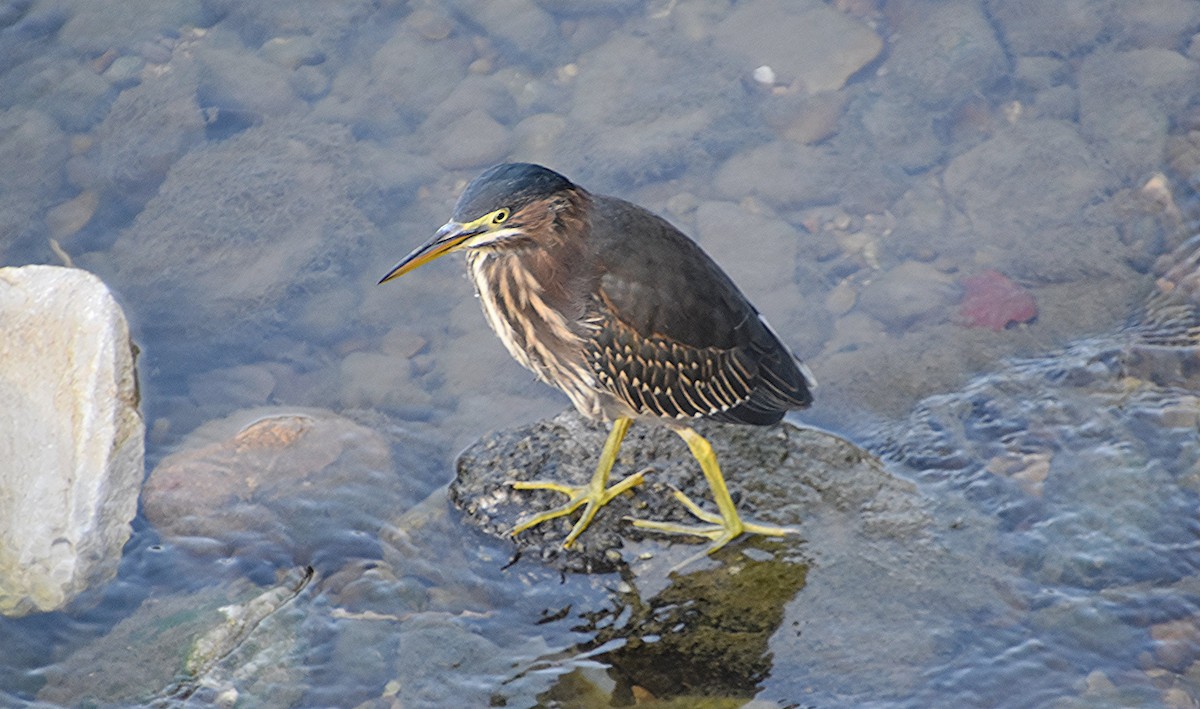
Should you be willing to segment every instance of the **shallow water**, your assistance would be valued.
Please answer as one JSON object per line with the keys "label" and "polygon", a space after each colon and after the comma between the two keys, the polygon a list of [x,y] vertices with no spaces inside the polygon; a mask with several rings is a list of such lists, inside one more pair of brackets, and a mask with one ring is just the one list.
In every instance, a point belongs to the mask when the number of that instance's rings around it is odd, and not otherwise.
{"label": "shallow water", "polygon": [[[1198,699],[1196,390],[1186,351],[1161,357],[1132,349],[1121,328],[1155,286],[1154,261],[1189,235],[1196,148],[1200,6],[1171,2],[1036,9],[1025,3],[686,1],[372,3],[18,3],[0,5],[0,162],[16,166],[0,176],[0,264],[59,263],[56,248],[105,279],[126,308],[137,339],[151,478],[116,580],[57,612],[0,621],[0,702],[7,705],[470,706],[591,706],[706,691],[738,706],[756,695],[769,705],[990,706],[1193,705]],[[449,258],[381,288],[374,282],[445,220],[462,185],[487,164],[508,159],[544,162],[592,189],[651,206],[692,235],[724,266],[818,376],[817,405],[789,420],[819,425],[883,453],[889,473],[914,481],[930,520],[917,559],[897,555],[881,568],[804,566],[749,543],[676,585],[647,585],[646,576],[562,574],[469,527],[444,498],[457,453],[481,435],[559,413],[568,403],[512,362],[483,323],[460,264]],[[684,609],[672,633],[704,626],[680,591],[722,585],[721,567],[776,578],[764,643],[726,683],[699,688],[686,675],[713,658],[633,652],[643,609]],[[227,482],[202,477],[214,447],[263,415],[304,410],[328,437],[266,474],[235,455]],[[1036,301],[1036,320],[1022,309],[962,300],[979,273]],[[223,606],[263,615],[180,671],[191,641],[224,626]],[[914,586],[883,594],[838,592],[851,569],[880,589],[903,566]],[[959,605],[919,601],[953,596],[952,568],[974,574]],[[669,556],[667,541],[645,540],[625,551]],[[184,483],[175,496],[155,494],[155,478]],[[865,540],[845,539],[845,559]]]}

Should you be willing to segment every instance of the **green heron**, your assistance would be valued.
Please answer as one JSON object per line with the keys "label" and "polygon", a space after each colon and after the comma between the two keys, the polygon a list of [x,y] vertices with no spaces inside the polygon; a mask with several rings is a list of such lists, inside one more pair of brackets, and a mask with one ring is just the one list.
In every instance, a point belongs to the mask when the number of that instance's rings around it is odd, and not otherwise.
{"label": "green heron", "polygon": [[580,487],[545,481],[515,482],[515,489],[549,489],[569,497],[563,505],[520,522],[512,534],[585,507],[563,544],[569,548],[605,503],[642,482],[643,470],[609,487],[608,480],[622,440],[634,420],[664,423],[683,438],[708,480],[719,514],[708,512],[677,490],[674,495],[704,524],[690,525],[633,519],[639,527],[667,533],[697,535],[711,539],[709,554],[743,533],[782,535],[794,530],[742,521],[729,493],[710,443],[685,423],[700,418],[739,424],[769,425],[779,422],[788,409],[808,407],[815,382],[807,368],[785,345],[726,274],[703,250],[666,220],[626,200],[590,193],[552,170],[533,164],[516,163],[493,166],[474,179],[459,198],[451,220],[383,277],[385,283],[449,252],[462,250],[487,320],[512,356],[542,380],[562,390],[584,416],[613,423],[590,483]]}

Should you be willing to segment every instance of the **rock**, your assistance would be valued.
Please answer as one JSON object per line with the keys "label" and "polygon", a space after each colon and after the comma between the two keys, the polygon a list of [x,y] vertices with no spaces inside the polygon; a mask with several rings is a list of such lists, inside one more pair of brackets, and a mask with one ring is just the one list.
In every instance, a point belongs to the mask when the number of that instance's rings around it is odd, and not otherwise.
{"label": "rock", "polygon": [[346,356],[341,362],[341,400],[343,404],[352,407],[378,407],[385,404],[391,408],[429,406],[430,395],[415,382],[409,365],[405,358],[378,352],[353,352]]}
{"label": "rock", "polygon": [[770,214],[751,210],[735,202],[708,201],[699,205],[695,213],[696,239],[714,259],[743,289],[753,303],[759,304],[761,299],[779,290],[794,286],[800,239],[796,229],[784,221]]}
{"label": "rock", "polygon": [[[381,108],[392,114],[379,116],[393,125],[378,126],[387,135],[422,122],[434,108],[452,93],[456,85],[465,77],[470,55],[465,48],[451,39],[442,41],[428,41],[415,31],[404,28],[378,49],[370,63],[370,86],[367,91],[372,97],[372,102],[381,102]],[[363,100],[360,92],[355,89],[353,99],[359,101]],[[335,79],[332,94],[338,95],[339,84]],[[369,119],[376,109],[362,112]],[[354,65],[351,70],[361,74],[362,69]],[[355,121],[362,121],[364,117],[357,117]]]}
{"label": "rock", "polygon": [[550,15],[532,0],[475,0],[458,3],[474,25],[482,28],[493,44],[507,54],[524,55],[524,60],[535,63],[547,61],[549,51],[562,44],[556,23]]}
{"label": "rock", "polygon": [[851,134],[844,132],[819,145],[799,145],[789,140],[776,140],[734,154],[717,171],[715,177],[716,192],[723,198],[738,201],[749,195],[757,196],[777,210],[784,211],[809,206],[836,203],[853,212],[881,211],[901,193],[901,184],[882,161],[879,153],[863,133]]}
{"label": "rock", "polygon": [[928,112],[915,97],[905,92],[888,92],[869,105],[862,117],[863,125],[875,144],[889,157],[907,170],[914,171],[923,170],[943,158],[944,147],[935,130],[934,122]]}
{"label": "rock", "polygon": [[47,228],[52,238],[62,239],[73,235],[85,226],[91,219],[94,214],[99,202],[97,194],[91,191],[84,191],[75,197],[49,210],[46,215]]}
{"label": "rock", "polygon": [[633,10],[641,4],[638,0],[537,0],[538,4],[544,6],[548,12],[572,15],[611,14],[615,15]]}
{"label": "rock", "polygon": [[518,123],[513,130],[515,145],[514,154],[519,155],[522,159],[541,164],[553,165],[563,162],[559,154],[561,140],[568,128],[567,121],[561,116],[551,113],[539,113],[527,117]]}
{"label": "rock", "polygon": [[1043,89],[1064,84],[1072,79],[1073,70],[1066,61],[1054,57],[1044,56],[1025,56],[1017,58],[1014,70],[1014,78],[1036,89]]}
{"label": "rock", "polygon": [[197,87],[195,76],[181,68],[169,75],[149,80],[121,92],[94,134],[94,147],[84,156],[79,181],[110,199],[118,200],[131,210],[139,210],[156,193],[175,161],[204,138],[205,123],[196,97]]}
{"label": "rock", "polygon": [[[686,538],[638,532],[623,517],[692,521],[671,494],[675,486],[708,507],[710,495],[693,457],[676,435],[659,426],[635,424],[618,457],[615,478],[652,465],[644,484],[605,506],[570,551],[559,547],[570,522],[560,517],[516,536],[523,564],[541,560],[559,568],[590,570],[618,567],[623,571],[608,609],[578,614],[588,622],[572,629],[595,634],[595,646],[616,647],[598,658],[619,667],[625,680],[660,696],[759,692],[759,697],[785,703],[803,696],[836,707],[828,677],[851,670],[864,697],[920,682],[931,658],[940,654],[937,638],[955,626],[951,619],[1000,602],[985,551],[971,550],[965,536],[983,542],[992,523],[981,517],[958,518],[959,531],[946,526],[954,513],[935,511],[908,482],[889,474],[872,455],[835,436],[786,424],[768,428],[701,423],[696,428],[712,442],[731,490],[744,517],[799,527],[800,535],[776,540],[754,537],[729,545],[711,558],[666,571],[703,549]],[[561,494],[512,490],[506,479],[552,479],[573,484],[586,481],[607,431],[569,411],[551,420],[486,438],[464,452],[449,494],[470,523],[503,538],[516,520],[561,503]],[[921,617],[921,623],[847,623],[845,619],[868,605],[883,619]],[[948,534],[960,535],[953,552],[944,544]],[[921,608],[942,608],[937,618]]]}
{"label": "rock", "polygon": [[882,274],[863,289],[859,302],[861,307],[890,330],[901,332],[910,330],[918,320],[944,320],[950,300],[951,280],[931,265],[914,261],[905,261]]}
{"label": "rock", "polygon": [[440,143],[440,147],[433,152],[433,156],[444,168],[453,170],[457,169],[480,168],[502,161],[509,151],[512,142],[508,129],[498,123],[486,113],[480,110],[474,110],[459,118],[447,129]]}
{"label": "rock", "polygon": [[866,25],[824,3],[811,0],[752,0],[737,4],[727,18],[716,29],[714,39],[717,48],[741,58],[745,73],[749,74],[756,66],[769,65],[781,84],[799,83],[811,93],[841,89],[848,78],[875,59],[883,47],[882,39]]}
{"label": "rock", "polygon": [[142,498],[145,516],[166,539],[204,555],[233,556],[248,562],[289,565],[318,563],[322,558],[337,566],[351,558],[370,558],[378,553],[375,539],[387,516],[413,502],[411,483],[394,471],[389,443],[383,435],[341,416],[320,409],[266,408],[243,411],[207,424],[189,435],[178,451],[164,458],[148,477]]}
{"label": "rock", "polygon": [[1079,71],[1080,122],[1083,134],[1112,171],[1128,183],[1143,177],[1160,167],[1167,135],[1173,116],[1178,116],[1198,93],[1194,79],[1200,69],[1195,62],[1174,51],[1165,49],[1141,49],[1125,52],[1097,51],[1086,57]]}
{"label": "rock", "polygon": [[301,66],[307,66],[319,64],[325,61],[325,57],[316,41],[311,37],[303,35],[293,35],[289,36],[277,36],[268,40],[261,46],[260,51],[268,60],[282,67],[293,70]]}
{"label": "rock", "polygon": [[60,41],[78,53],[85,55],[98,55],[110,49],[133,49],[141,42],[154,39],[162,35],[176,33],[183,27],[208,27],[216,17],[205,10],[205,3],[200,0],[110,0],[83,5],[72,9],[70,16],[58,35]]}
{"label": "rock", "polygon": [[[1085,206],[1115,185],[1112,177],[1071,124],[1050,120],[1022,121],[953,159],[944,171],[943,183],[953,202],[960,204],[972,227],[961,232],[962,246],[976,253],[979,243],[989,244],[992,249],[1006,255],[1023,254],[1020,275],[1039,273],[1046,279],[1078,278],[1090,270],[1115,272],[1118,267],[1106,254],[1122,250],[1111,228],[1107,234],[1080,224],[1080,215]],[[1086,252],[1095,259],[1080,260],[1080,252]],[[928,239],[915,235],[924,247]],[[1051,228],[1057,232],[1054,238],[1047,236]]]}
{"label": "rock", "polygon": [[987,9],[998,25],[1000,32],[1014,53],[1022,55],[1037,55],[1052,54],[1063,58],[1081,53],[1095,43],[1105,27],[1104,14],[1097,11],[1097,3],[1092,0],[1065,0],[1053,3],[1045,3],[1038,0],[988,0]]}
{"label": "rock", "polygon": [[389,9],[404,3],[387,2],[382,5],[371,0],[348,0],[334,4],[318,0],[299,0],[279,5],[267,3],[246,3],[239,0],[204,0],[203,5],[208,12],[221,19],[221,25],[262,41],[272,36],[308,36],[313,38],[326,56],[341,56],[368,25],[378,25],[383,19],[380,14],[388,15]]}
{"label": "rock", "polygon": [[1131,6],[1119,2],[1113,2],[1113,11],[1108,14],[1109,21],[1114,29],[1114,45],[1144,48],[1152,47],[1175,50],[1183,46],[1200,20],[1200,7],[1188,0],[1152,0]]}
{"label": "rock", "polygon": [[352,138],[344,127],[269,121],[221,141],[204,144],[176,162],[156,195],[112,247],[113,283],[138,306],[132,315],[155,334],[174,333],[160,340],[188,351],[187,360],[196,358],[196,347],[217,348],[235,341],[242,348],[247,329],[259,333],[299,301],[290,297],[295,288],[326,292],[362,276],[356,259],[375,230],[353,202],[351,179],[356,173]]}
{"label": "rock", "polygon": [[[929,522],[910,485],[883,472],[865,452],[835,436],[786,424],[774,427],[723,425],[700,421],[694,427],[711,441],[742,514],[769,524],[798,525],[802,536],[811,541],[826,514],[859,513],[869,505],[874,512],[859,519],[868,534],[906,536]],[[458,474],[450,489],[451,498],[472,523],[490,534],[505,537],[520,518],[559,505],[561,494],[548,491],[516,491],[507,481],[546,479],[578,485],[588,480],[608,427],[582,419],[573,409],[556,417],[521,429],[493,434],[464,451],[457,463]],[[519,548],[562,568],[592,571],[613,569],[625,541],[646,536],[623,521],[626,516],[688,523],[691,519],[670,493],[677,488],[700,502],[712,497],[695,461],[684,443],[664,426],[636,425],[626,440],[613,473],[613,481],[651,465],[654,471],[645,484],[609,503],[570,550],[563,550],[560,543],[570,529],[568,518],[558,518],[521,533],[514,539]]]}
{"label": "rock", "polygon": [[944,3],[937,0],[907,0],[888,9],[893,21],[893,36],[885,66],[888,71],[886,82],[901,86],[900,93],[918,97],[927,106],[942,107],[960,102],[963,98],[1006,77],[1009,72],[1008,59],[987,16],[977,2]]}
{"label": "rock", "polygon": [[17,71],[26,70],[31,72],[12,92],[5,105],[28,106],[34,107],[53,117],[64,130],[72,132],[83,132],[92,128],[103,116],[109,104],[111,87],[108,82],[89,67],[81,65],[75,61],[43,59],[28,63]]}
{"label": "rock", "polygon": [[504,123],[511,120],[512,116],[521,115],[509,86],[495,75],[487,76],[470,75],[457,83],[452,92],[435,107],[431,107],[429,116],[421,129],[422,133],[432,136],[444,131],[460,119],[474,112],[482,113],[497,123]]}
{"label": "rock", "polygon": [[17,166],[21,168],[0,171],[0,262],[14,262],[15,250],[20,247],[28,247],[36,240],[40,246],[44,243],[44,233],[34,226],[41,222],[36,217],[54,203],[69,155],[68,138],[49,116],[38,111],[15,108],[0,112],[0,164]]}
{"label": "rock", "polygon": [[973,327],[985,327],[998,332],[1010,324],[1030,322],[1037,316],[1037,306],[1033,294],[996,270],[986,270],[961,280],[964,291],[959,313],[967,325]]}
{"label": "rock", "polygon": [[0,5],[0,28],[5,28],[9,27],[20,20],[25,13],[29,10],[33,0],[9,0]]}
{"label": "rock", "polygon": [[836,202],[841,192],[840,183],[828,178],[841,170],[841,161],[825,146],[803,146],[787,141],[777,141],[735,155],[718,170],[715,182],[718,192],[727,199],[739,200],[748,194],[760,197],[776,208],[783,209],[801,206]]}
{"label": "rock", "polygon": [[821,142],[837,132],[848,98],[847,92],[826,92],[814,95],[809,95],[796,92],[790,92],[779,95],[771,94],[762,106],[764,120],[788,139],[801,144],[813,144]]}
{"label": "rock", "polygon": [[[568,159],[557,168],[586,179],[592,187],[601,191],[675,178],[684,173],[703,173],[713,162],[766,137],[744,86],[724,78],[729,69],[719,58],[694,46],[661,44],[639,36],[617,35],[580,57],[577,76],[571,79],[570,129],[565,133],[561,153]],[[679,82],[678,76],[696,76],[696,81]],[[638,81],[630,83],[630,71],[637,73]]]}
{"label": "rock", "polygon": [[237,407],[242,408],[265,405],[276,387],[276,379],[266,367],[246,364],[192,374],[187,380],[190,397],[199,407]]}
{"label": "rock", "polygon": [[127,55],[118,58],[101,74],[112,86],[123,89],[139,83],[146,63],[142,57],[131,55]]}
{"label": "rock", "polygon": [[263,58],[257,53],[243,46],[238,39],[214,32],[195,51],[199,72],[199,91],[205,98],[206,107],[234,113],[238,124],[256,123],[262,116],[281,117],[306,113],[307,105],[298,98],[290,86],[291,69]]}
{"label": "rock", "polygon": [[440,8],[436,6],[416,8],[404,21],[413,28],[423,38],[430,41],[438,41],[443,40],[450,36],[455,27],[455,20]]}
{"label": "rock", "polygon": [[0,431],[0,522],[0,613],[17,616],[61,608],[80,592],[112,578],[130,532],[143,472],[144,424],[140,415],[133,352],[124,315],[106,287],[95,276],[79,270],[45,266],[0,269]]}
{"label": "rock", "polygon": [[[47,682],[38,694],[38,700],[60,706],[141,706],[172,702],[200,691],[231,684],[232,675],[236,672],[243,691],[268,678],[280,682],[270,694],[272,701],[289,704],[300,699],[298,659],[294,656],[297,628],[302,619],[293,602],[313,578],[311,570],[294,570],[266,591],[244,577],[211,584],[192,593],[156,596],[126,615],[105,635],[81,647],[46,671]],[[212,706],[229,706],[216,701]]]}
{"label": "rock", "polygon": [[289,79],[289,83],[292,89],[300,98],[310,101],[314,101],[323,97],[328,93],[331,83],[329,77],[319,67],[306,65],[299,67],[293,71]]}

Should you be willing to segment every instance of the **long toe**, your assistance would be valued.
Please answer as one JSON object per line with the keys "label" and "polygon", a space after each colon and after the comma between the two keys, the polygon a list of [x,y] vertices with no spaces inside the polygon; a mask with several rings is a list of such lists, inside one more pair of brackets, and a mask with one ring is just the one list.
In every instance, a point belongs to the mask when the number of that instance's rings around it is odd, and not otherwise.
{"label": "long toe", "polygon": [[629,518],[636,527],[666,534],[686,535],[702,537],[713,541],[705,552],[711,554],[743,534],[756,534],[768,536],[781,536],[799,534],[799,530],[789,527],[777,526],[745,521],[735,512],[728,516],[706,511],[680,490],[674,488],[673,495],[689,512],[704,524],[693,525]]}
{"label": "long toe", "polygon": [[510,483],[515,489],[528,490],[546,489],[561,493],[568,497],[567,501],[557,507],[532,516],[520,522],[510,531],[510,535],[515,535],[547,521],[570,514],[580,507],[584,507],[583,513],[563,542],[564,548],[569,548],[574,542],[587,528],[601,507],[622,493],[642,483],[647,471],[643,470],[629,476],[612,486],[605,488],[592,485],[572,486],[550,481],[515,481]]}

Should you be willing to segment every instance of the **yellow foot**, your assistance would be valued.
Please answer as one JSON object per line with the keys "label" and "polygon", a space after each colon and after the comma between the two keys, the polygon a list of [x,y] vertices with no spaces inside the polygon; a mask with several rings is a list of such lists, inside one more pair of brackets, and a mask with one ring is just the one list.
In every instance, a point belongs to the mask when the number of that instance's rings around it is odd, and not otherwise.
{"label": "yellow foot", "polygon": [[567,502],[555,508],[533,516],[519,523],[509,532],[512,536],[549,520],[569,514],[581,506],[585,506],[583,513],[563,542],[563,548],[570,548],[576,539],[588,526],[599,509],[620,494],[642,483],[649,468],[630,475],[611,487],[605,488],[599,485],[572,486],[548,481],[513,481],[509,483],[513,488],[520,490],[551,490],[568,496]]}
{"label": "yellow foot", "polygon": [[680,490],[675,489],[673,494],[692,514],[707,524],[691,525],[629,518],[636,527],[668,534],[677,534],[697,536],[709,539],[713,542],[699,555],[684,562],[683,566],[702,555],[714,553],[744,533],[771,536],[781,536],[800,533],[796,528],[767,525],[743,521],[735,512],[729,517],[709,512],[703,509]]}

